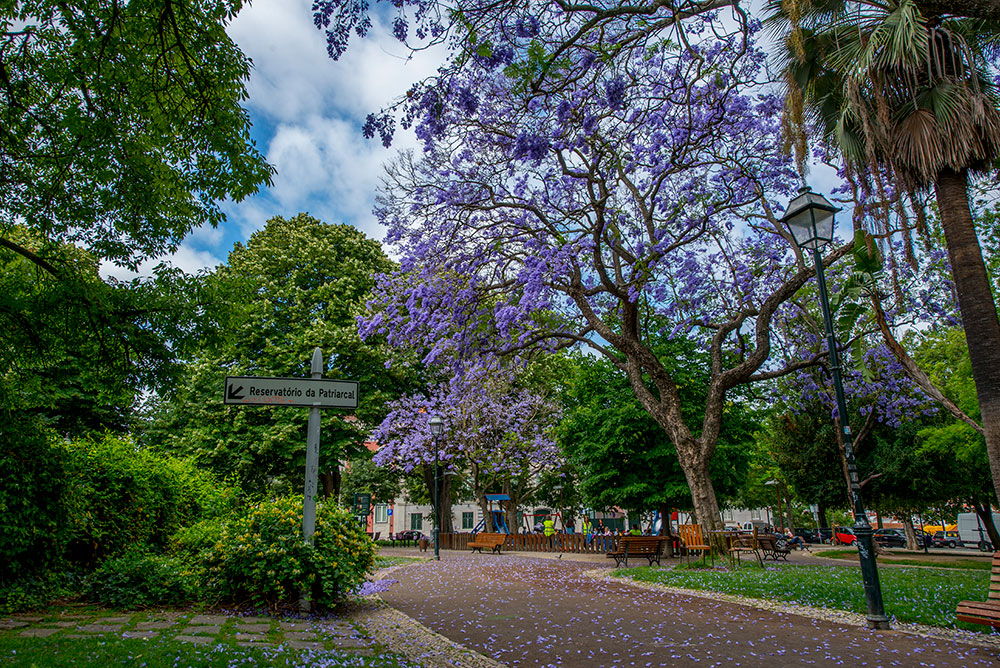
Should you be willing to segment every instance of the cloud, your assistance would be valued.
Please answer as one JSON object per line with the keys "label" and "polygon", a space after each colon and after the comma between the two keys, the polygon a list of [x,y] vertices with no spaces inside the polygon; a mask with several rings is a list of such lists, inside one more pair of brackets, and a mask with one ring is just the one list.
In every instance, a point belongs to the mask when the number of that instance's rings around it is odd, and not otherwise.
{"label": "cloud", "polygon": [[177,251],[171,254],[147,260],[139,266],[139,271],[135,272],[106,261],[101,264],[99,272],[104,279],[113,278],[123,281],[128,281],[140,276],[150,276],[154,267],[164,262],[181,269],[188,273],[194,273],[203,269],[216,267],[223,261],[212,252],[194,248],[190,240],[185,240],[180,246]]}

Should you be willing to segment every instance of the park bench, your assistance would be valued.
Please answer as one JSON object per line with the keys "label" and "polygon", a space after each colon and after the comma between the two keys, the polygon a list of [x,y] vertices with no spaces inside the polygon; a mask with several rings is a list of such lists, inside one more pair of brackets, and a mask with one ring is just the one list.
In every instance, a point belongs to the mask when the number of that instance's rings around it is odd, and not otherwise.
{"label": "park bench", "polygon": [[467,545],[474,552],[477,550],[482,553],[483,548],[488,548],[493,552],[499,554],[507,538],[507,534],[497,533],[481,533],[473,536]]}
{"label": "park bench", "polygon": [[779,558],[787,561],[787,557],[791,550],[783,541],[779,542],[774,536],[766,535],[758,535],[757,539],[760,550],[764,557],[777,561]]}
{"label": "park bench", "polygon": [[1000,628],[1000,550],[993,554],[990,583],[987,600],[983,602],[979,601],[962,601],[958,604],[956,612],[959,621],[990,626],[996,628]]}
{"label": "park bench", "polygon": [[606,553],[606,557],[615,559],[616,567],[628,566],[628,558],[640,556],[646,557],[651,567],[654,562],[660,566],[660,558],[667,539],[659,536],[635,536],[627,535],[619,538],[615,549]]}

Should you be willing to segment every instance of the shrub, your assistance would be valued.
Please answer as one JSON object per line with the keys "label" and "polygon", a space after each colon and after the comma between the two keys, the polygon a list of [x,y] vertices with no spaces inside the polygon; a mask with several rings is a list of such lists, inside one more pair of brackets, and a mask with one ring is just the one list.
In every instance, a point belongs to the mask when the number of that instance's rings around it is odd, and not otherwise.
{"label": "shrub", "polygon": [[68,555],[71,560],[85,566],[108,557],[122,554],[136,546],[146,546],[158,551],[165,547],[170,537],[181,527],[196,521],[206,514],[222,513],[231,503],[231,494],[216,484],[210,474],[195,467],[193,463],[141,450],[128,438],[107,434],[99,438],[82,440],[65,446],[71,484],[67,494],[72,537]]}
{"label": "shrub", "polygon": [[186,563],[180,558],[147,553],[140,547],[115,557],[104,560],[96,570],[87,577],[83,593],[91,600],[110,607],[132,609],[160,605],[173,605],[199,599],[198,572],[188,568]]}
{"label": "shrub", "polygon": [[331,608],[349,591],[362,583],[374,568],[375,546],[348,511],[331,502],[317,504],[316,531],[313,545],[306,545],[301,538],[302,514],[302,496],[292,496],[255,505],[245,514],[228,522],[209,557],[208,569],[212,588],[223,598],[238,603],[250,603],[275,609],[282,605],[294,605],[302,592],[311,592],[311,603],[318,608]]}
{"label": "shrub", "polygon": [[[36,580],[45,570],[60,570],[65,546],[70,534],[69,512],[66,506],[64,491],[67,478],[61,444],[53,442],[37,423],[16,413],[0,414],[0,583],[10,584],[22,580]],[[4,600],[21,598],[12,594]]]}

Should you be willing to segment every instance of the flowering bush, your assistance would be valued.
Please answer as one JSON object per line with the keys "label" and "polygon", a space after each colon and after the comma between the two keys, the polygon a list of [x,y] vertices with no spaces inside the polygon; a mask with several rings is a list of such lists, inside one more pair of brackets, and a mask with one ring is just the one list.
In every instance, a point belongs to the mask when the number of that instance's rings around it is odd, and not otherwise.
{"label": "flowering bush", "polygon": [[313,606],[322,608],[334,606],[347,592],[361,584],[374,569],[375,546],[348,511],[330,502],[317,504],[314,545],[306,545],[301,536],[303,500],[300,495],[254,504],[245,515],[237,517],[225,525],[215,546],[206,554],[210,587],[224,599],[239,604],[265,605],[273,609],[285,604],[295,604],[302,592],[309,592]]}

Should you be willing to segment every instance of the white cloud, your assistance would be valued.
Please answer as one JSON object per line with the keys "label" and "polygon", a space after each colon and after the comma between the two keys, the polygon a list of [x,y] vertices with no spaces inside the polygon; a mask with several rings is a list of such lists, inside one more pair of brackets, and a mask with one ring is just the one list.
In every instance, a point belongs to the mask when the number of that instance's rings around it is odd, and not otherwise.
{"label": "white cloud", "polygon": [[206,268],[212,268],[220,264],[222,260],[211,252],[194,248],[189,241],[185,240],[175,253],[147,260],[140,265],[137,273],[106,261],[102,262],[98,273],[104,278],[113,278],[123,281],[128,281],[140,276],[150,276],[154,267],[161,263],[166,263],[179,268],[188,273],[193,273]]}

